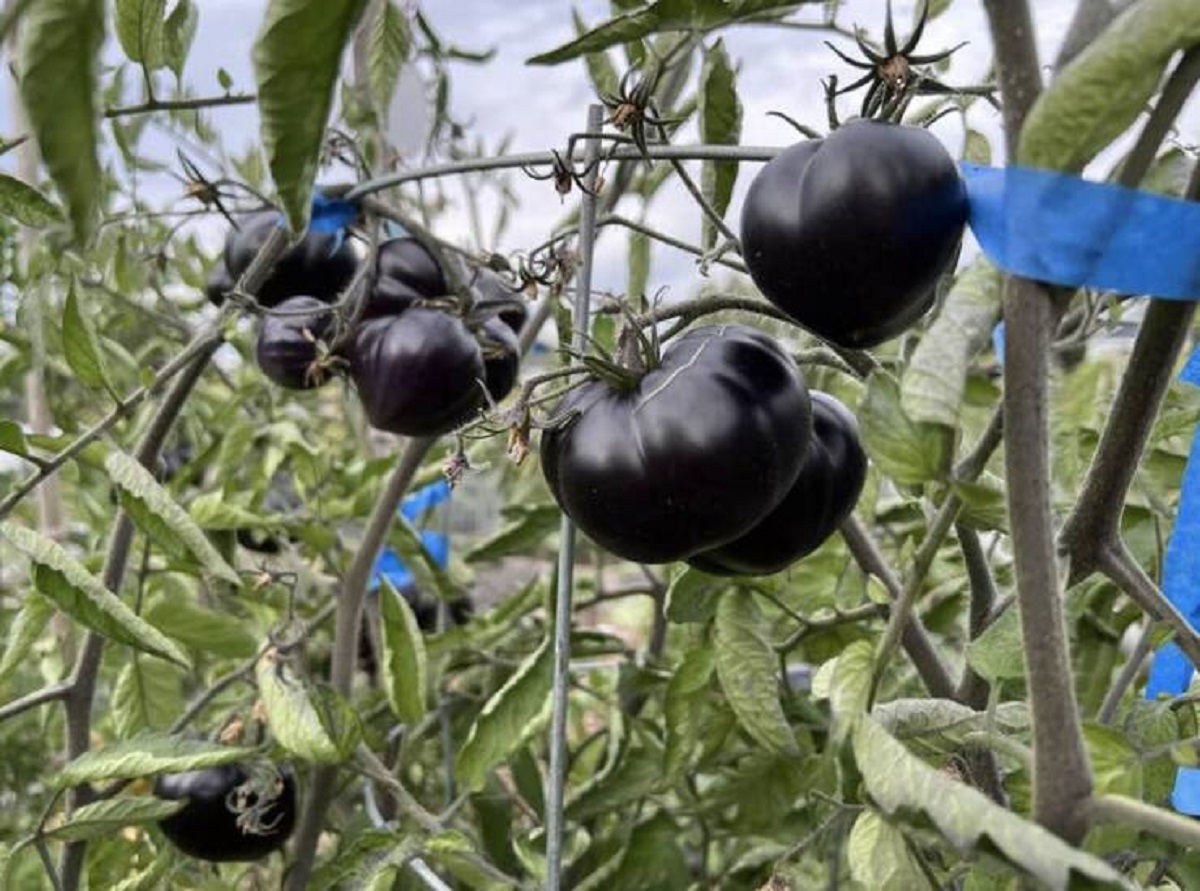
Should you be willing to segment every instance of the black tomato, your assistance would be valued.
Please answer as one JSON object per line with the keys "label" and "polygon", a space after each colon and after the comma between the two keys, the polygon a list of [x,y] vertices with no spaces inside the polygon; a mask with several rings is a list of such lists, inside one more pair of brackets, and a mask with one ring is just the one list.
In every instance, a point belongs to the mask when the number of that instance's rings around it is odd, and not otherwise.
{"label": "black tomato", "polygon": [[792,358],[772,338],[757,330],[736,324],[695,328],[671,343],[658,364],[629,389],[601,380],[590,381],[567,395],[556,412],[562,423],[544,431],[541,442],[542,469],[550,489],[562,510],[593,540],[619,557],[650,564],[683,559],[743,535],[779,503],[799,475],[811,431],[811,406],[802,374]]}
{"label": "black tomato", "polygon": [[740,221],[743,255],[755,284],[770,301],[814,334],[846,348],[870,347],[897,335],[915,323],[933,304],[936,283],[954,262],[967,217],[966,191],[953,160],[935,137],[926,130],[861,119],[847,123],[826,138],[800,143],[782,152],[759,172],[749,187]]}
{"label": "black tomato", "polygon": [[484,358],[484,380],[487,391],[493,401],[499,402],[511,391],[517,379],[519,370],[519,344],[515,333],[505,322],[502,316],[485,321],[479,339]]}
{"label": "black tomato", "polygon": [[298,296],[282,301],[275,309],[284,314],[270,314],[263,317],[257,337],[256,356],[259,367],[268,378],[280,386],[291,389],[310,389],[325,383],[331,375],[316,342],[327,340],[333,326],[334,318],[327,304],[313,297]]}
{"label": "black tomato", "polygon": [[408,237],[398,237],[385,242],[378,247],[369,300],[363,314],[363,319],[368,319],[401,313],[418,300],[446,297],[450,290],[441,269],[432,255],[415,239]]}
{"label": "black tomato", "polygon": [[446,433],[465,422],[484,401],[480,382],[485,378],[484,359],[479,345],[460,319],[437,309],[412,307],[397,315],[371,319],[358,327],[351,352],[351,374],[371,424],[378,429],[409,436],[434,436]]}
{"label": "black tomato", "polygon": [[841,525],[857,503],[866,477],[867,458],[859,439],[856,419],[848,409],[831,395],[818,391],[810,391],[812,406],[812,437],[798,478],[780,504],[743,536],[716,548],[693,555],[687,562],[698,569],[717,575],[764,575],[777,572],[814,551]]}
{"label": "black tomato", "polygon": [[158,823],[166,837],[185,854],[205,861],[224,862],[257,860],[282,847],[294,828],[297,806],[295,778],[290,768],[285,766],[275,771],[268,768],[254,772],[253,779],[241,765],[229,765],[207,769],[159,776],[154,781],[154,794],[161,799],[188,801],[183,809]]}
{"label": "black tomato", "polygon": [[[255,296],[262,306],[274,307],[290,296],[308,295],[330,303],[352,278],[358,261],[350,242],[338,233],[319,233],[309,231],[303,239],[280,258]],[[239,228],[230,232],[225,243],[223,258],[210,274],[206,292],[211,301],[219,305],[237,278],[244,273],[275,227],[280,225],[281,215],[274,211],[263,211],[244,218],[239,223]]]}
{"label": "black tomato", "polygon": [[489,269],[480,269],[474,281],[473,286],[477,294],[477,299],[479,307],[502,306],[496,316],[515,333],[519,333],[528,318],[528,310],[521,292],[508,284],[501,276]]}

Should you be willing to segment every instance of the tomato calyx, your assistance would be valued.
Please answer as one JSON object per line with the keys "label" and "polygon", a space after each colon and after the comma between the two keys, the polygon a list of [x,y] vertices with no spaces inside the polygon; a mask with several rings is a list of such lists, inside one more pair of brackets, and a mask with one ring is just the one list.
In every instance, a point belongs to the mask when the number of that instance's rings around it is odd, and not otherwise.
{"label": "tomato calyx", "polygon": [[284,793],[285,784],[283,775],[273,764],[250,764],[245,766],[246,780],[230,789],[225,798],[225,808],[234,815],[237,828],[247,835],[268,836],[276,833],[285,816],[275,805]]}

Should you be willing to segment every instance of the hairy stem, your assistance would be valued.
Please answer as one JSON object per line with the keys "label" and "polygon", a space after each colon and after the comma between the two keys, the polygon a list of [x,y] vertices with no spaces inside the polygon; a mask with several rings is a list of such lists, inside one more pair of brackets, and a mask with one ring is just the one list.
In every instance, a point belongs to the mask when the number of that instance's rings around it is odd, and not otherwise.
{"label": "hairy stem", "polygon": [[[362,540],[342,584],[336,609],[334,646],[330,677],[332,687],[343,695],[349,695],[356,662],[363,603],[375,561],[393,523],[398,506],[435,439],[424,437],[409,439],[386,487],[377,500]],[[314,770],[295,841],[295,860],[285,882],[287,891],[303,891],[307,886],[314,863],[318,838],[336,785],[337,767],[323,766]]]}
{"label": "hairy stem", "polygon": [[1092,798],[1087,807],[1087,815],[1096,822],[1117,824],[1137,828],[1190,849],[1200,847],[1200,823],[1190,817],[1163,810],[1139,800],[1119,795],[1100,795]]}
{"label": "hairy stem", "polygon": [[[1007,336],[1003,399],[1007,493],[1016,569],[1017,591],[1033,724],[1033,814],[1037,821],[1072,844],[1079,844],[1088,829],[1085,806],[1093,786],[1072,679],[1060,581],[1058,577],[1050,493],[1051,478],[1048,435],[1050,345],[1059,314],[1048,290],[1035,282],[1012,277],[1005,282],[1004,311]],[[1032,22],[1026,0],[984,0],[994,44],[1003,102],[1003,115],[1008,156],[1015,159],[1023,121],[1042,87]]]}
{"label": "hairy stem", "polygon": [[[976,531],[960,523],[955,527],[967,568],[970,590],[969,619],[969,640],[976,640],[987,627],[997,598],[995,583],[987,558]],[[979,712],[987,707],[991,686],[968,665],[964,665],[963,675],[959,685],[957,699]]]}

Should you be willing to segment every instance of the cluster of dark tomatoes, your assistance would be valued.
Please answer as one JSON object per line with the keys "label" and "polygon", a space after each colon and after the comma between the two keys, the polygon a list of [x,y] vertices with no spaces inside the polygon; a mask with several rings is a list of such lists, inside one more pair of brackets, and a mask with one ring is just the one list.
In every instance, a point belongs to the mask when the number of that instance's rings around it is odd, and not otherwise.
{"label": "cluster of dark tomatoes", "polygon": [[[258,329],[256,359],[266,377],[288,389],[311,389],[323,385],[340,370],[347,371],[360,396],[369,421],[375,428],[406,436],[437,436],[468,422],[489,401],[500,401],[516,382],[519,360],[517,334],[528,312],[519,294],[494,272],[481,268],[463,274],[473,294],[469,306],[453,294],[441,265],[419,241],[410,237],[393,238],[379,245],[370,275],[364,308],[351,331],[338,330],[343,321],[333,305],[355,274],[359,256],[342,234],[311,231],[278,261],[255,297],[266,312]],[[212,302],[221,303],[280,221],[277,213],[266,211],[247,218],[227,239],[223,257],[211,274],[207,292]]]}

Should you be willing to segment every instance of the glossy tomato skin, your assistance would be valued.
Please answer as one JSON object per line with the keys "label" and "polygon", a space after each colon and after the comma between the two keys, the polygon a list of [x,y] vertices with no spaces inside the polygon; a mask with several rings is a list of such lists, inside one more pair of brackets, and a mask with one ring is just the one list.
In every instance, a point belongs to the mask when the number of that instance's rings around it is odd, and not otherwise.
{"label": "glossy tomato skin", "polygon": [[496,316],[515,333],[519,333],[527,320],[528,310],[522,294],[519,290],[512,287],[499,275],[490,269],[479,269],[472,286],[476,292],[478,305],[483,307],[503,305]]}
{"label": "glossy tomato skin", "polygon": [[351,374],[372,427],[407,436],[435,436],[448,432],[470,418],[484,400],[479,381],[485,380],[484,361],[479,345],[459,318],[433,308],[412,307],[397,315],[371,319],[358,327],[351,352]]}
{"label": "glossy tomato skin", "polygon": [[431,254],[417,241],[410,237],[398,237],[384,242],[378,247],[369,300],[363,314],[364,320],[401,313],[418,300],[448,296],[449,288],[441,269]]}
{"label": "glossy tomato skin", "polygon": [[860,441],[856,418],[843,404],[830,395],[819,391],[811,391],[813,430],[806,457],[797,480],[779,504],[743,536],[716,548],[693,555],[687,562],[696,568],[716,575],[765,575],[778,572],[814,551],[841,526],[858,501],[866,477],[867,458]]}
{"label": "glossy tomato skin", "polygon": [[[276,309],[288,315],[265,315],[260,323],[256,346],[256,356],[259,367],[268,378],[280,386],[290,389],[310,389],[325,383],[329,378],[329,373],[316,364],[319,357],[316,340],[327,341],[335,319],[327,304],[313,297],[298,296],[282,301]],[[291,315],[300,312],[308,313],[304,315]]]}
{"label": "glossy tomato skin", "polygon": [[238,814],[228,806],[236,789],[248,780],[247,772],[239,764],[156,777],[154,784],[154,794],[161,799],[174,800],[186,799],[189,803],[181,810],[158,823],[166,837],[185,854],[205,861],[230,862],[259,860],[283,846],[294,828],[297,809],[297,794],[294,774],[288,766],[280,767],[278,774],[280,787],[274,800],[264,805],[257,815],[258,831],[244,831],[238,824]]}
{"label": "glossy tomato skin", "polygon": [[[341,290],[348,285],[357,265],[357,257],[349,241],[339,233],[319,233],[309,231],[297,245],[286,252],[275,265],[270,275],[257,292],[256,298],[263,306],[274,307],[290,296],[307,295],[331,303]],[[238,277],[242,275],[282,218],[277,211],[262,211],[239,220],[239,228],[230,232],[227,237],[222,261],[211,274],[206,292],[211,300],[219,305]]]}
{"label": "glossy tomato skin", "polygon": [[826,138],[800,143],[782,152],[759,172],[748,189],[741,220],[743,255],[755,284],[770,301],[812,332],[833,343],[848,348],[870,347],[897,335],[915,323],[933,305],[936,282],[954,263],[967,217],[966,190],[953,161],[937,139],[924,129],[860,119],[843,125]]}
{"label": "glossy tomato skin", "polygon": [[548,485],[562,510],[593,540],[616,555],[639,562],[660,563],[683,559],[741,536],[771,510],[793,484],[801,468],[811,429],[811,407],[803,376],[793,360],[774,340],[756,329],[735,325],[694,328],[671,343],[658,367],[645,374],[634,388],[622,391],[603,381],[592,381],[569,393],[554,414],[569,421],[542,434],[541,463]]}
{"label": "glossy tomato skin", "polygon": [[479,340],[484,357],[484,380],[489,395],[492,401],[499,402],[511,391],[516,382],[519,371],[519,345],[517,337],[512,328],[507,325],[500,316],[484,322]]}

